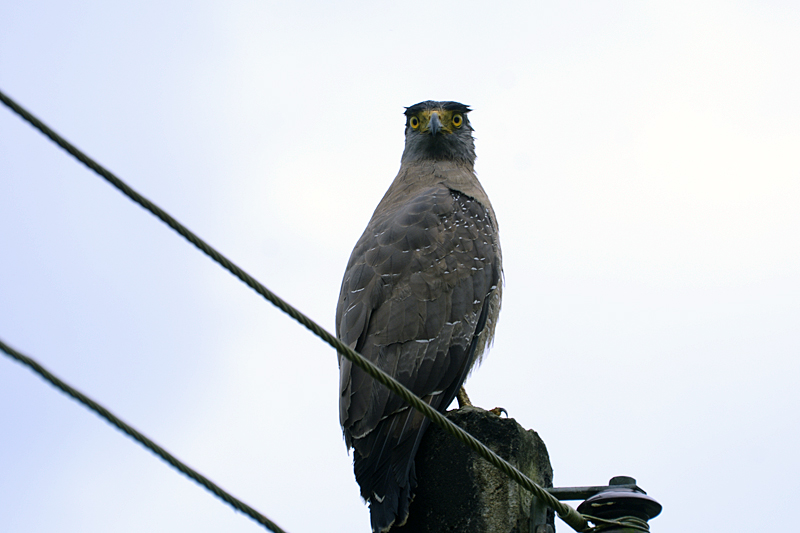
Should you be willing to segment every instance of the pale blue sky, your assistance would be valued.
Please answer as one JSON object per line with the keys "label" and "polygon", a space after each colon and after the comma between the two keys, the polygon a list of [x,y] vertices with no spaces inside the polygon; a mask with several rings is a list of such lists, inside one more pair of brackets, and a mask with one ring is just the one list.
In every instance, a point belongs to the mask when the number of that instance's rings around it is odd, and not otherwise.
{"label": "pale blue sky", "polygon": [[[782,531],[796,505],[800,439],[800,6],[793,2],[508,2],[493,8],[482,2],[234,2],[5,2],[0,19],[0,88],[262,281],[332,331],[339,284],[350,251],[400,164],[404,107],[426,99],[459,100],[472,106],[480,178],[497,211],[505,262],[506,290],[494,348],[467,384],[476,404],[501,407],[547,442],[558,486],[603,484],[614,475],[631,475],[665,507],[652,531]],[[338,424],[336,356],[328,348],[8,111],[0,109],[0,338],[39,361],[292,533],[368,531],[368,510],[361,502]],[[4,532],[260,531],[258,527],[16,363],[0,357],[0,521]],[[750,502],[753,494],[768,498],[761,509]]]}

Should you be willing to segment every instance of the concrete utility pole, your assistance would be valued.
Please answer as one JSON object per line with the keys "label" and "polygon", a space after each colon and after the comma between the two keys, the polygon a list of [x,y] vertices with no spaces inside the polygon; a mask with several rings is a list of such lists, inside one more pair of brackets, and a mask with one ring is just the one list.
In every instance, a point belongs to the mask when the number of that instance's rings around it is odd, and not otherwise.
{"label": "concrete utility pole", "polygon": [[[416,457],[417,491],[410,507],[409,519],[404,526],[391,528],[392,533],[530,533],[531,494],[460,442],[436,426],[431,425],[423,439]],[[520,470],[540,486],[547,488],[552,487],[552,471],[546,447],[535,431],[523,429],[513,418],[502,418],[484,410],[472,407],[447,412],[447,418],[467,431]],[[554,518],[551,510],[547,521],[552,525]]]}

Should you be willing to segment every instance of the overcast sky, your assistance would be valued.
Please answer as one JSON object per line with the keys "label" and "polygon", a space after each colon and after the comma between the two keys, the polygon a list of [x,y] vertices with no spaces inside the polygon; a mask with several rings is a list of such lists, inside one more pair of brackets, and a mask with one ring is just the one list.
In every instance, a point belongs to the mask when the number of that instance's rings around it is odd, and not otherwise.
{"label": "overcast sky", "polygon": [[[800,6],[797,2],[500,2],[344,2],[48,2],[7,2],[0,11],[0,88],[281,295],[332,331],[340,282],[349,253],[400,165],[405,107],[430,98],[471,104],[478,157],[476,168],[498,216],[507,284],[494,347],[466,385],[474,402],[487,408],[502,406],[524,427],[536,430],[548,446],[557,486],[604,484],[614,475],[630,475],[665,507],[652,531],[785,531],[797,506],[800,436]],[[0,119],[0,339],[36,359],[292,533],[368,531],[369,514],[360,499],[338,422],[338,370],[334,352],[3,107]],[[5,532],[255,532],[261,529],[17,363],[0,357],[0,528]]]}

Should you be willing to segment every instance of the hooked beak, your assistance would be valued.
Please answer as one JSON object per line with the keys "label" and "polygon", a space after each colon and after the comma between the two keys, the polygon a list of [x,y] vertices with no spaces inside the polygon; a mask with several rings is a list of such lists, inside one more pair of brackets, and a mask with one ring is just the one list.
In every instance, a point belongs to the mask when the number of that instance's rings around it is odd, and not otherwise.
{"label": "hooked beak", "polygon": [[440,120],[438,112],[435,111],[431,113],[429,124],[429,128],[431,136],[436,136],[442,128],[442,124]]}

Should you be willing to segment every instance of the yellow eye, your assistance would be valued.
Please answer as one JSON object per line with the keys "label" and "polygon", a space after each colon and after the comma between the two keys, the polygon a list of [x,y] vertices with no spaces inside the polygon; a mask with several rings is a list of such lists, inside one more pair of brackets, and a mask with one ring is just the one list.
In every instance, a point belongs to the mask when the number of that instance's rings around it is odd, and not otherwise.
{"label": "yellow eye", "polygon": [[461,127],[463,123],[463,119],[462,115],[458,114],[455,114],[452,119],[453,126],[457,128]]}
{"label": "yellow eye", "polygon": [[412,128],[412,129],[416,129],[419,127],[420,123],[419,119],[415,116],[412,116],[409,121],[409,123]]}

